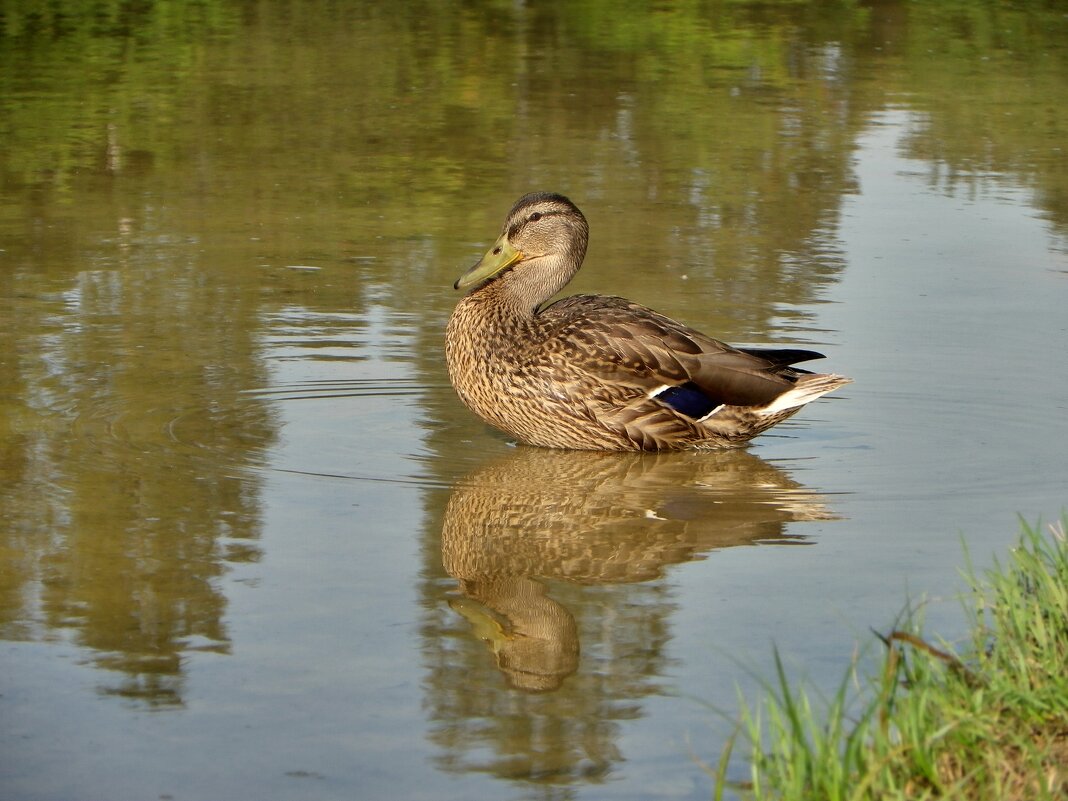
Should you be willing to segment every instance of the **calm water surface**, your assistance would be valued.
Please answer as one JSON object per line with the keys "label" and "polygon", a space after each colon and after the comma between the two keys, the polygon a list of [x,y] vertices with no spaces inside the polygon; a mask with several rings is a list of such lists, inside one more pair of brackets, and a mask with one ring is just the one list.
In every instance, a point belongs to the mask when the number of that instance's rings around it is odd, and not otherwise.
{"label": "calm water surface", "polygon": [[[956,637],[963,544],[981,566],[1014,543],[1017,516],[1054,518],[1068,501],[1068,157],[1068,18],[1055,6],[728,4],[556,10],[518,4],[396,5],[382,12],[271,1],[92,5],[92,11],[4,11],[0,19],[0,621],[0,797],[24,799],[707,799],[711,788],[700,762],[717,760],[739,689],[751,695],[776,646],[794,671],[820,687],[835,686],[858,642],[890,624],[908,597],[927,600],[931,627]],[[586,267],[571,289],[627,295],[732,342],[810,344],[857,382],[736,453],[637,455],[556,452],[517,447],[473,418],[455,399],[444,370],[441,345],[455,278],[491,243],[512,200],[533,188],[565,192],[585,210],[593,233]]]}

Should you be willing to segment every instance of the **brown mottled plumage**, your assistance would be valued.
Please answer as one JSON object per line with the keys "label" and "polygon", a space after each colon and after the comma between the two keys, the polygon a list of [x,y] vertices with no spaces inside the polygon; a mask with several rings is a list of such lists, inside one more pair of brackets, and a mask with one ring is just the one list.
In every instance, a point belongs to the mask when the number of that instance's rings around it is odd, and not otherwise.
{"label": "brown mottled plumage", "polygon": [[588,225],[580,210],[559,194],[533,192],[515,203],[493,248],[455,283],[456,288],[472,288],[456,306],[446,330],[446,357],[451,379],[463,402],[487,422],[526,443],[550,447],[595,450],[663,450],[738,446],[793,414],[810,401],[851,381],[834,374],[815,374],[793,367],[794,363],[822,357],[818,352],[794,349],[736,349],[646,308],[618,297],[578,295],[541,307],[570,281],[583,262],[588,240]]}

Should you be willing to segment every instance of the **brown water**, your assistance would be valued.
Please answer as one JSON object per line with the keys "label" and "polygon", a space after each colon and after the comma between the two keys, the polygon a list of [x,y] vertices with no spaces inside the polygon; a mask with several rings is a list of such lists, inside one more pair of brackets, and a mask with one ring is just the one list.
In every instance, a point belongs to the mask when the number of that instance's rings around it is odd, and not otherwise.
{"label": "brown water", "polygon": [[[857,640],[890,623],[908,596],[952,598],[965,542],[980,566],[1013,544],[1017,515],[1055,517],[1068,501],[1068,156],[1068,17],[1056,5],[707,3],[677,7],[391,4],[388,11],[268,1],[116,4],[0,11],[0,763],[0,797],[24,799],[709,798],[710,782],[697,760],[715,760],[731,725],[708,707],[730,710],[768,668],[773,645],[819,687],[836,684]],[[571,288],[627,295],[732,342],[811,344],[857,381],[736,454],[564,454],[513,446],[459,405],[443,372],[442,335],[456,276],[490,244],[511,201],[532,188],[565,192],[586,212],[593,233],[586,268]],[[961,624],[954,602],[930,604],[927,618],[951,637]]]}

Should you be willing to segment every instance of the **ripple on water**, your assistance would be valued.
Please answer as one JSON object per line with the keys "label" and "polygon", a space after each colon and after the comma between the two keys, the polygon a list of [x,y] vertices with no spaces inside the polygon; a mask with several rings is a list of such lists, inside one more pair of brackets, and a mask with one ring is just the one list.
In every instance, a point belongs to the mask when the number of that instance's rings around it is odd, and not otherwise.
{"label": "ripple on water", "polygon": [[[138,400],[116,397],[94,402],[91,408],[78,409],[71,420],[69,446],[82,452],[86,460],[98,466],[135,461],[147,470],[156,462],[161,469],[172,469],[181,465],[189,469],[215,469],[219,467],[254,467],[262,464],[265,453],[275,439],[271,410],[262,403],[237,398],[223,402],[213,399],[185,408],[177,408],[175,403],[145,403]],[[181,401],[190,404],[189,397]]]}
{"label": "ripple on water", "polygon": [[425,450],[425,398],[430,391],[449,391],[443,386],[433,386],[405,377],[379,377],[368,378],[296,380],[248,390],[245,395],[276,410],[280,427],[286,434],[272,454],[271,469],[279,472],[331,479],[438,486],[438,481],[426,475],[426,462],[419,457]]}
{"label": "ripple on water", "polygon": [[394,397],[417,396],[426,392],[426,386],[410,379],[349,379],[345,380],[316,380],[275,385],[270,387],[245,390],[247,396],[277,401],[315,400],[354,397]]}

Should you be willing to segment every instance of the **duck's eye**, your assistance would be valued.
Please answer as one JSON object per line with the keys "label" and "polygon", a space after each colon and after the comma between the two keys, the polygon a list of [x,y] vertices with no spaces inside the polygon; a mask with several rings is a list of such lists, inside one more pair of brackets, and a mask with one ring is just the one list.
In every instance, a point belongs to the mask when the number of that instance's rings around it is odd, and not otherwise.
{"label": "duck's eye", "polygon": [[533,222],[537,221],[541,219],[543,215],[539,212],[534,212],[529,216],[529,221]]}

